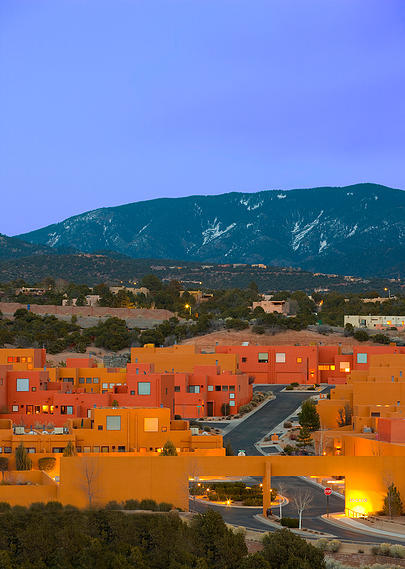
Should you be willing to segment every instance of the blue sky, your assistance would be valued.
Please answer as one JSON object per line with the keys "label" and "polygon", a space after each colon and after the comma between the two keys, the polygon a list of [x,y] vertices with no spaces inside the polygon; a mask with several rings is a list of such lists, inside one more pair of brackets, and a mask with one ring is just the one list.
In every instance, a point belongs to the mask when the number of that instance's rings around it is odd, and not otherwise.
{"label": "blue sky", "polygon": [[0,1],[0,144],[1,232],[11,235],[34,229],[90,209],[159,197],[347,184],[368,181],[405,189],[405,3],[401,0],[4,0]]}

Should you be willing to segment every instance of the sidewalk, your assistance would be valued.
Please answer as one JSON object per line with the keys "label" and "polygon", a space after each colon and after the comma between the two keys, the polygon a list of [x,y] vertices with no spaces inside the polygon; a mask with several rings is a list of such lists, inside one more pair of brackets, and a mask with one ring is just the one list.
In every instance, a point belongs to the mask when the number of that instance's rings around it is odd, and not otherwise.
{"label": "sidewalk", "polygon": [[323,514],[322,518],[325,522],[337,527],[363,534],[368,534],[381,537],[381,538],[386,537],[392,539],[397,539],[401,541],[405,541],[405,534],[398,533],[394,532],[390,532],[385,530],[381,530],[367,526],[361,522],[360,522],[355,519],[346,517],[344,514],[330,514],[329,517]]}

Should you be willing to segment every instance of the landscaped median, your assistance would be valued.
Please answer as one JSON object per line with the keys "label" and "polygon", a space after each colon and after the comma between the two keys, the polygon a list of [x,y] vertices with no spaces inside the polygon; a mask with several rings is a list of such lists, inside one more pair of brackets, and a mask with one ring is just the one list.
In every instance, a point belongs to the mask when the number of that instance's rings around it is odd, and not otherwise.
{"label": "landscaped median", "polygon": [[[194,482],[190,489],[190,494],[196,498],[221,505],[241,507],[261,507],[263,504],[263,495],[262,484],[249,486],[245,482]],[[277,496],[277,490],[271,489],[271,500],[272,506],[279,506],[280,500],[284,500],[284,498]]]}

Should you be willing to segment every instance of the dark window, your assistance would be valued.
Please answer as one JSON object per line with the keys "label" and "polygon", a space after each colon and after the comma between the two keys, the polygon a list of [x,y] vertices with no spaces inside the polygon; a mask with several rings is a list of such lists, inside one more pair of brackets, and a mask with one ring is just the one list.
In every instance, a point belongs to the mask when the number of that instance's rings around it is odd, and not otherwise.
{"label": "dark window", "polygon": [[12,452],[12,448],[10,447],[4,447],[4,453],[10,453]]}
{"label": "dark window", "polygon": [[242,363],[246,363],[247,361],[247,357],[242,357]]}
{"label": "dark window", "polygon": [[86,384],[91,384],[92,382],[92,378],[86,378]]}
{"label": "dark window", "polygon": [[135,395],[135,391],[133,390],[131,390],[130,393],[131,396],[134,396]]}
{"label": "dark window", "polygon": [[200,393],[200,386],[198,385],[189,385],[187,391],[190,393]]}
{"label": "dark window", "polygon": [[371,417],[380,417],[380,412],[371,412]]}
{"label": "dark window", "polygon": [[228,386],[226,385],[222,385],[222,391],[228,391]]}
{"label": "dark window", "polygon": [[85,380],[85,378],[79,378],[79,384],[84,384]]}
{"label": "dark window", "polygon": [[118,452],[125,452],[125,446],[123,446],[119,445],[118,448]]}
{"label": "dark window", "polygon": [[221,391],[221,386],[220,385],[216,385],[215,387],[215,391]]}
{"label": "dark window", "polygon": [[98,430],[102,431],[103,429],[103,425],[98,425]]}
{"label": "dark window", "polygon": [[230,385],[229,388],[230,391],[235,391],[235,385]]}
{"label": "dark window", "polygon": [[107,452],[108,454],[109,450],[109,447],[107,446],[102,446],[101,448],[101,452]]}
{"label": "dark window", "polygon": [[174,389],[175,392],[180,392],[180,386],[175,386]]}
{"label": "dark window", "polygon": [[99,378],[98,377],[94,377],[93,379],[93,383],[96,384],[100,383],[99,382]]}

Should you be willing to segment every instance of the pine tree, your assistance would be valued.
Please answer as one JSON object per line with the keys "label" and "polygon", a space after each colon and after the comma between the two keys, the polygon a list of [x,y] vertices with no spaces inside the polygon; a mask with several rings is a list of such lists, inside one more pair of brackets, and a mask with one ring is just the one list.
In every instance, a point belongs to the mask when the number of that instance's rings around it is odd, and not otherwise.
{"label": "pine tree", "polygon": [[32,466],[32,462],[25,447],[24,447],[23,443],[20,443],[15,452],[16,466],[16,470],[20,471],[31,470]]}
{"label": "pine tree", "polygon": [[226,456],[234,456],[234,452],[232,446],[230,442],[227,442],[225,448],[226,452]]}
{"label": "pine tree", "polygon": [[177,456],[177,451],[175,446],[172,441],[168,440],[163,447],[163,449],[161,455],[162,456]]}
{"label": "pine tree", "polygon": [[319,415],[317,411],[315,402],[311,399],[307,399],[309,400],[304,401],[301,408],[301,411],[298,415],[299,422],[302,427],[307,427],[310,431],[314,431],[320,429],[320,420]]}
{"label": "pine tree", "polygon": [[311,432],[308,427],[304,426],[303,428],[302,426],[297,437],[297,446],[302,448],[308,446],[309,446],[313,443],[313,439],[311,437]]}

